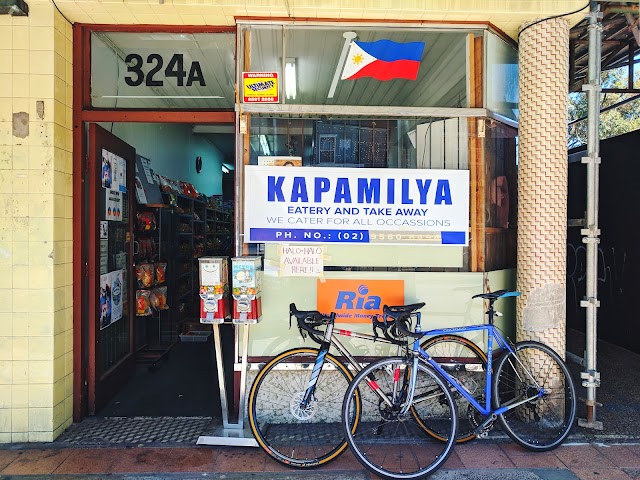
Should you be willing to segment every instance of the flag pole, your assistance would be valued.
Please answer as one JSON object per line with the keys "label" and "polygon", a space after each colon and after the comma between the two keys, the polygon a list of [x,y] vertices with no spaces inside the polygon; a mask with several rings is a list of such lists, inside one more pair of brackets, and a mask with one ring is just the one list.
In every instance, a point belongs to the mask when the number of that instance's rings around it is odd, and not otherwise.
{"label": "flag pole", "polygon": [[344,66],[347,54],[350,44],[353,39],[357,38],[357,34],[354,32],[344,32],[342,36],[346,39],[339,59],[330,89],[328,94],[328,98],[333,98],[335,91],[337,87],[337,83]]}

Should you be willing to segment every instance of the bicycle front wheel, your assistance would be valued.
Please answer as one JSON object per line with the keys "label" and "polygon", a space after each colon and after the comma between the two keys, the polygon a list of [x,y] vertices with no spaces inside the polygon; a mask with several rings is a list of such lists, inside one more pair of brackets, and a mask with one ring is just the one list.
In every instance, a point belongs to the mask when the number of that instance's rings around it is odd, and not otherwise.
{"label": "bicycle front wheel", "polygon": [[[449,389],[439,375],[428,364],[418,363],[416,383],[410,411],[405,408],[410,389],[410,375],[414,361],[399,357],[382,359],[370,364],[357,375],[346,392],[342,410],[343,431],[352,452],[362,465],[374,474],[387,479],[416,479],[423,478],[436,470],[445,463],[455,443],[457,420],[456,406]],[[412,411],[417,412],[420,418],[436,428],[447,438],[444,442],[428,435],[417,421]],[[362,404],[361,419],[355,423],[351,417],[359,400]]]}
{"label": "bicycle front wheel", "polygon": [[[466,338],[456,335],[440,335],[431,338],[424,342],[421,346],[445,371],[459,382],[479,403],[483,405],[487,359],[486,354],[474,343]],[[451,387],[452,394],[457,406],[458,418],[457,443],[463,443],[476,438],[474,431],[482,421],[477,411],[461,393]],[[429,434],[441,440],[446,440],[446,436],[416,414],[416,419]]]}
{"label": "bicycle front wheel", "polygon": [[[279,462],[292,467],[305,468],[321,465],[335,458],[346,449],[347,444],[343,434],[340,420],[342,399],[353,376],[336,358],[327,353],[324,357],[321,372],[316,383],[315,390],[308,403],[304,404],[303,399],[312,375],[312,370],[320,350],[313,348],[297,348],[282,353],[271,360],[260,370],[251,388],[248,401],[249,424],[258,443],[266,453]],[[359,417],[360,405],[358,396],[352,406],[351,417],[355,423]]]}
{"label": "bicycle front wheel", "polygon": [[546,451],[558,447],[568,435],[573,425],[576,413],[576,396],[574,384],[566,365],[555,351],[546,345],[531,340],[515,344],[515,353],[507,352],[499,359],[495,369],[495,375],[493,385],[493,397],[496,408],[514,406],[498,417],[500,423],[507,434],[518,444],[533,451]]}

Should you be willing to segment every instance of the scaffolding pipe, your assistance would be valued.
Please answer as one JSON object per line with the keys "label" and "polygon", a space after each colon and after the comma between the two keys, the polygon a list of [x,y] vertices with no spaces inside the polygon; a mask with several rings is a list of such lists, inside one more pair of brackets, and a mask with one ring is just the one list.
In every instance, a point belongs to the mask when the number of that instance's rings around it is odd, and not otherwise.
{"label": "scaffolding pipe", "polygon": [[580,425],[589,428],[602,429],[602,422],[597,421],[596,410],[596,389],[600,384],[600,375],[597,369],[597,310],[599,303],[597,296],[598,247],[600,231],[598,227],[599,171],[599,135],[600,113],[601,81],[602,15],[597,2],[591,0],[588,28],[589,38],[588,84],[582,86],[588,95],[588,127],[587,148],[588,156],[581,158],[587,167],[586,228],[581,230],[586,248],[586,289],[585,296],[580,305],[586,309],[586,334],[585,369],[581,374],[582,384],[587,390],[586,404],[587,408],[587,418],[578,420]]}

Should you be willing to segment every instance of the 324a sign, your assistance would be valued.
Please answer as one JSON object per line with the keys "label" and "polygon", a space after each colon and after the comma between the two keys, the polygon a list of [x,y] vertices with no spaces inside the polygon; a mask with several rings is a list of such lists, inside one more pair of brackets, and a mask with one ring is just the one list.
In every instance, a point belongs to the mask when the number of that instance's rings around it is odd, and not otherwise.
{"label": "324a sign", "polygon": [[168,81],[174,77],[177,86],[192,86],[195,82],[201,86],[206,86],[205,79],[199,62],[195,61],[191,62],[187,71],[184,60],[184,55],[177,53],[173,55],[165,67],[162,55],[155,53],[149,54],[145,60],[140,54],[132,53],[126,56],[125,61],[127,68],[127,74],[125,77],[126,84],[133,87],[143,85],[160,87],[164,86],[165,80]]}

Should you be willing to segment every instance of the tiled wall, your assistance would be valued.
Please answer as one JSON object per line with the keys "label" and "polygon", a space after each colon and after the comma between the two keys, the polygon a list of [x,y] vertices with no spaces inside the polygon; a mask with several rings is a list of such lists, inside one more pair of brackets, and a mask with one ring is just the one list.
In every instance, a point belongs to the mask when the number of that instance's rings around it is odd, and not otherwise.
{"label": "tiled wall", "polygon": [[51,441],[72,422],[73,364],[72,307],[72,28],[55,9],[51,1],[29,1],[29,17],[0,15],[0,443]]}

